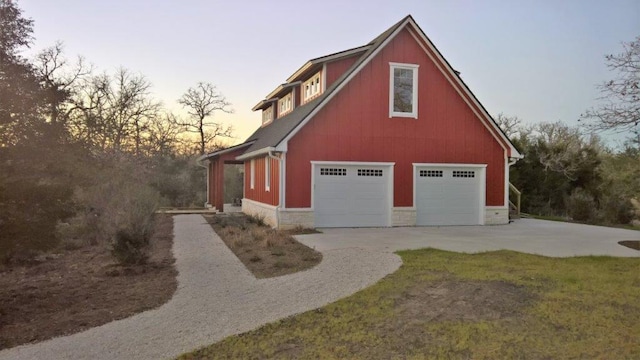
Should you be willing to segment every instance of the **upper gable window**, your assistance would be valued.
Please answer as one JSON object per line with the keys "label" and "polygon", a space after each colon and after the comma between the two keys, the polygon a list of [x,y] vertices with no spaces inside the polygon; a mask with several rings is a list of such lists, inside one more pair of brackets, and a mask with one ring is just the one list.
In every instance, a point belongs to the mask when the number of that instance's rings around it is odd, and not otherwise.
{"label": "upper gable window", "polygon": [[262,115],[262,124],[264,125],[270,123],[273,119],[273,106],[271,106],[268,108],[263,110]]}
{"label": "upper gable window", "polygon": [[289,93],[278,101],[278,117],[279,117],[287,113],[292,111],[293,107],[293,94]]}
{"label": "upper gable window", "polygon": [[310,80],[305,81],[302,87],[303,91],[303,99],[305,102],[318,95],[321,91],[321,79],[320,72],[318,72],[309,79]]}
{"label": "upper gable window", "polygon": [[419,65],[413,64],[390,63],[390,88],[389,105],[390,117],[410,117],[417,118],[418,96],[418,69]]}

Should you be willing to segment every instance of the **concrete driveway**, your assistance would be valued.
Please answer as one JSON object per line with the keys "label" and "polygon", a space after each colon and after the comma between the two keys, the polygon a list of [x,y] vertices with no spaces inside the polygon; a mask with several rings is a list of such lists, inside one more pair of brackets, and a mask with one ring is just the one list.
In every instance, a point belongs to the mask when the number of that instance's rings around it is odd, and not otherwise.
{"label": "concrete driveway", "polygon": [[473,253],[504,249],[553,257],[564,257],[594,255],[603,255],[625,257],[640,257],[640,252],[618,244],[622,240],[640,240],[640,231],[531,219],[519,219],[510,225],[487,226],[414,227],[385,228],[331,229],[324,229],[322,234],[305,235],[297,237],[302,242],[321,251],[349,248],[374,249],[386,251],[392,251],[430,247],[445,250],[467,253]]}

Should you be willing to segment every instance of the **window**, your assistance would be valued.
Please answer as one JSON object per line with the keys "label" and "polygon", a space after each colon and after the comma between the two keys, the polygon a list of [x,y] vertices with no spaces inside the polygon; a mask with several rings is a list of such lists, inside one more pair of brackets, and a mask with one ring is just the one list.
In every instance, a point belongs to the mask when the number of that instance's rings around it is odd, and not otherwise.
{"label": "window", "polygon": [[418,92],[418,65],[412,64],[406,64],[390,63],[390,92],[389,103],[390,117],[410,117],[417,118]]}
{"label": "window", "polygon": [[305,102],[318,95],[321,91],[320,72],[318,72],[303,84],[303,99]]}
{"label": "window", "polygon": [[268,108],[263,110],[262,117],[262,124],[264,125],[271,122],[273,119],[273,106],[271,106]]}
{"label": "window", "polygon": [[278,102],[278,117],[282,116],[282,115],[292,111],[293,107],[293,95],[294,94],[290,93],[281,98]]}
{"label": "window", "polygon": [[321,168],[320,171],[320,175],[325,176],[346,176],[347,174],[347,169],[345,168]]}
{"label": "window", "polygon": [[254,189],[255,185],[255,160],[253,159],[251,159],[250,164],[250,188],[253,189]]}
{"label": "window", "polygon": [[265,189],[266,191],[270,191],[270,164],[271,166],[270,161],[271,163],[269,156],[265,157]]}
{"label": "window", "polygon": [[443,171],[441,170],[420,170],[419,175],[421,177],[443,177]]}
{"label": "window", "polygon": [[379,169],[358,169],[357,174],[357,176],[371,176],[382,177],[383,175],[383,170]]}
{"label": "window", "polygon": [[458,171],[454,170],[452,176],[455,178],[474,178],[475,176],[475,171]]}

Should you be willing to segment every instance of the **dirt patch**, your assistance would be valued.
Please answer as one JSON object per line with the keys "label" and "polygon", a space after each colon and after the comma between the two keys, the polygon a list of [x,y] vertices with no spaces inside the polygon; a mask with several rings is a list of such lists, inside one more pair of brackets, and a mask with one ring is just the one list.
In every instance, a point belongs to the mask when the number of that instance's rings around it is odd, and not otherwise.
{"label": "dirt patch", "polygon": [[397,314],[402,319],[410,322],[445,321],[467,321],[494,320],[517,316],[522,308],[528,304],[532,296],[525,288],[510,283],[498,281],[462,281],[451,280],[433,283],[421,283],[405,292],[396,303]]}
{"label": "dirt patch", "polygon": [[151,242],[149,261],[144,265],[133,267],[124,267],[116,265],[108,249],[103,246],[89,246],[48,255],[29,265],[16,266],[0,271],[0,349],[74,333],[160,306],[171,298],[177,286],[174,260],[171,250],[173,238],[173,220],[171,216],[159,215]]}
{"label": "dirt patch", "polygon": [[618,242],[618,244],[635,250],[639,250],[640,252],[640,240],[625,240],[627,241],[622,241]]}
{"label": "dirt patch", "polygon": [[280,276],[306,270],[321,262],[322,254],[300,243],[293,238],[292,234],[302,232],[309,233],[313,230],[303,229],[297,231],[278,231],[267,226],[259,219],[240,214],[218,214],[205,217],[214,230],[241,261],[257,278],[264,278]]}

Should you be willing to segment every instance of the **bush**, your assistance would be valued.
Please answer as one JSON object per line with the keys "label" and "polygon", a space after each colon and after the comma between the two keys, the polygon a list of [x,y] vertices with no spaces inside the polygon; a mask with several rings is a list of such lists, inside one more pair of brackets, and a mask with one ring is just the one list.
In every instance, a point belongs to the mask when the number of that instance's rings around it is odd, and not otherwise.
{"label": "bush", "polygon": [[600,214],[605,222],[611,224],[627,224],[631,222],[634,214],[633,207],[630,201],[622,196],[613,194],[604,197],[601,203],[601,207]]}
{"label": "bush", "polygon": [[595,221],[597,212],[596,209],[596,203],[592,195],[580,188],[576,188],[567,200],[567,210],[570,217],[575,221],[588,222]]}
{"label": "bush", "polygon": [[74,195],[74,200],[80,209],[72,219],[66,224],[58,226],[58,233],[63,234],[68,241],[73,239],[80,242],[95,244],[102,244],[109,247],[116,260],[123,264],[138,264],[146,261],[146,251],[153,229],[154,214],[160,203],[161,197],[157,190],[139,180],[143,176],[134,169],[125,165],[119,168],[114,166],[108,175],[96,175],[93,186],[78,189]]}
{"label": "bush", "polygon": [[58,242],[56,235],[56,226],[58,221],[71,215],[73,210],[71,199],[72,192],[69,186],[44,182],[34,182],[22,180],[20,181],[0,183],[0,262],[7,263],[12,260],[26,260],[41,252],[50,250],[56,246]]}

